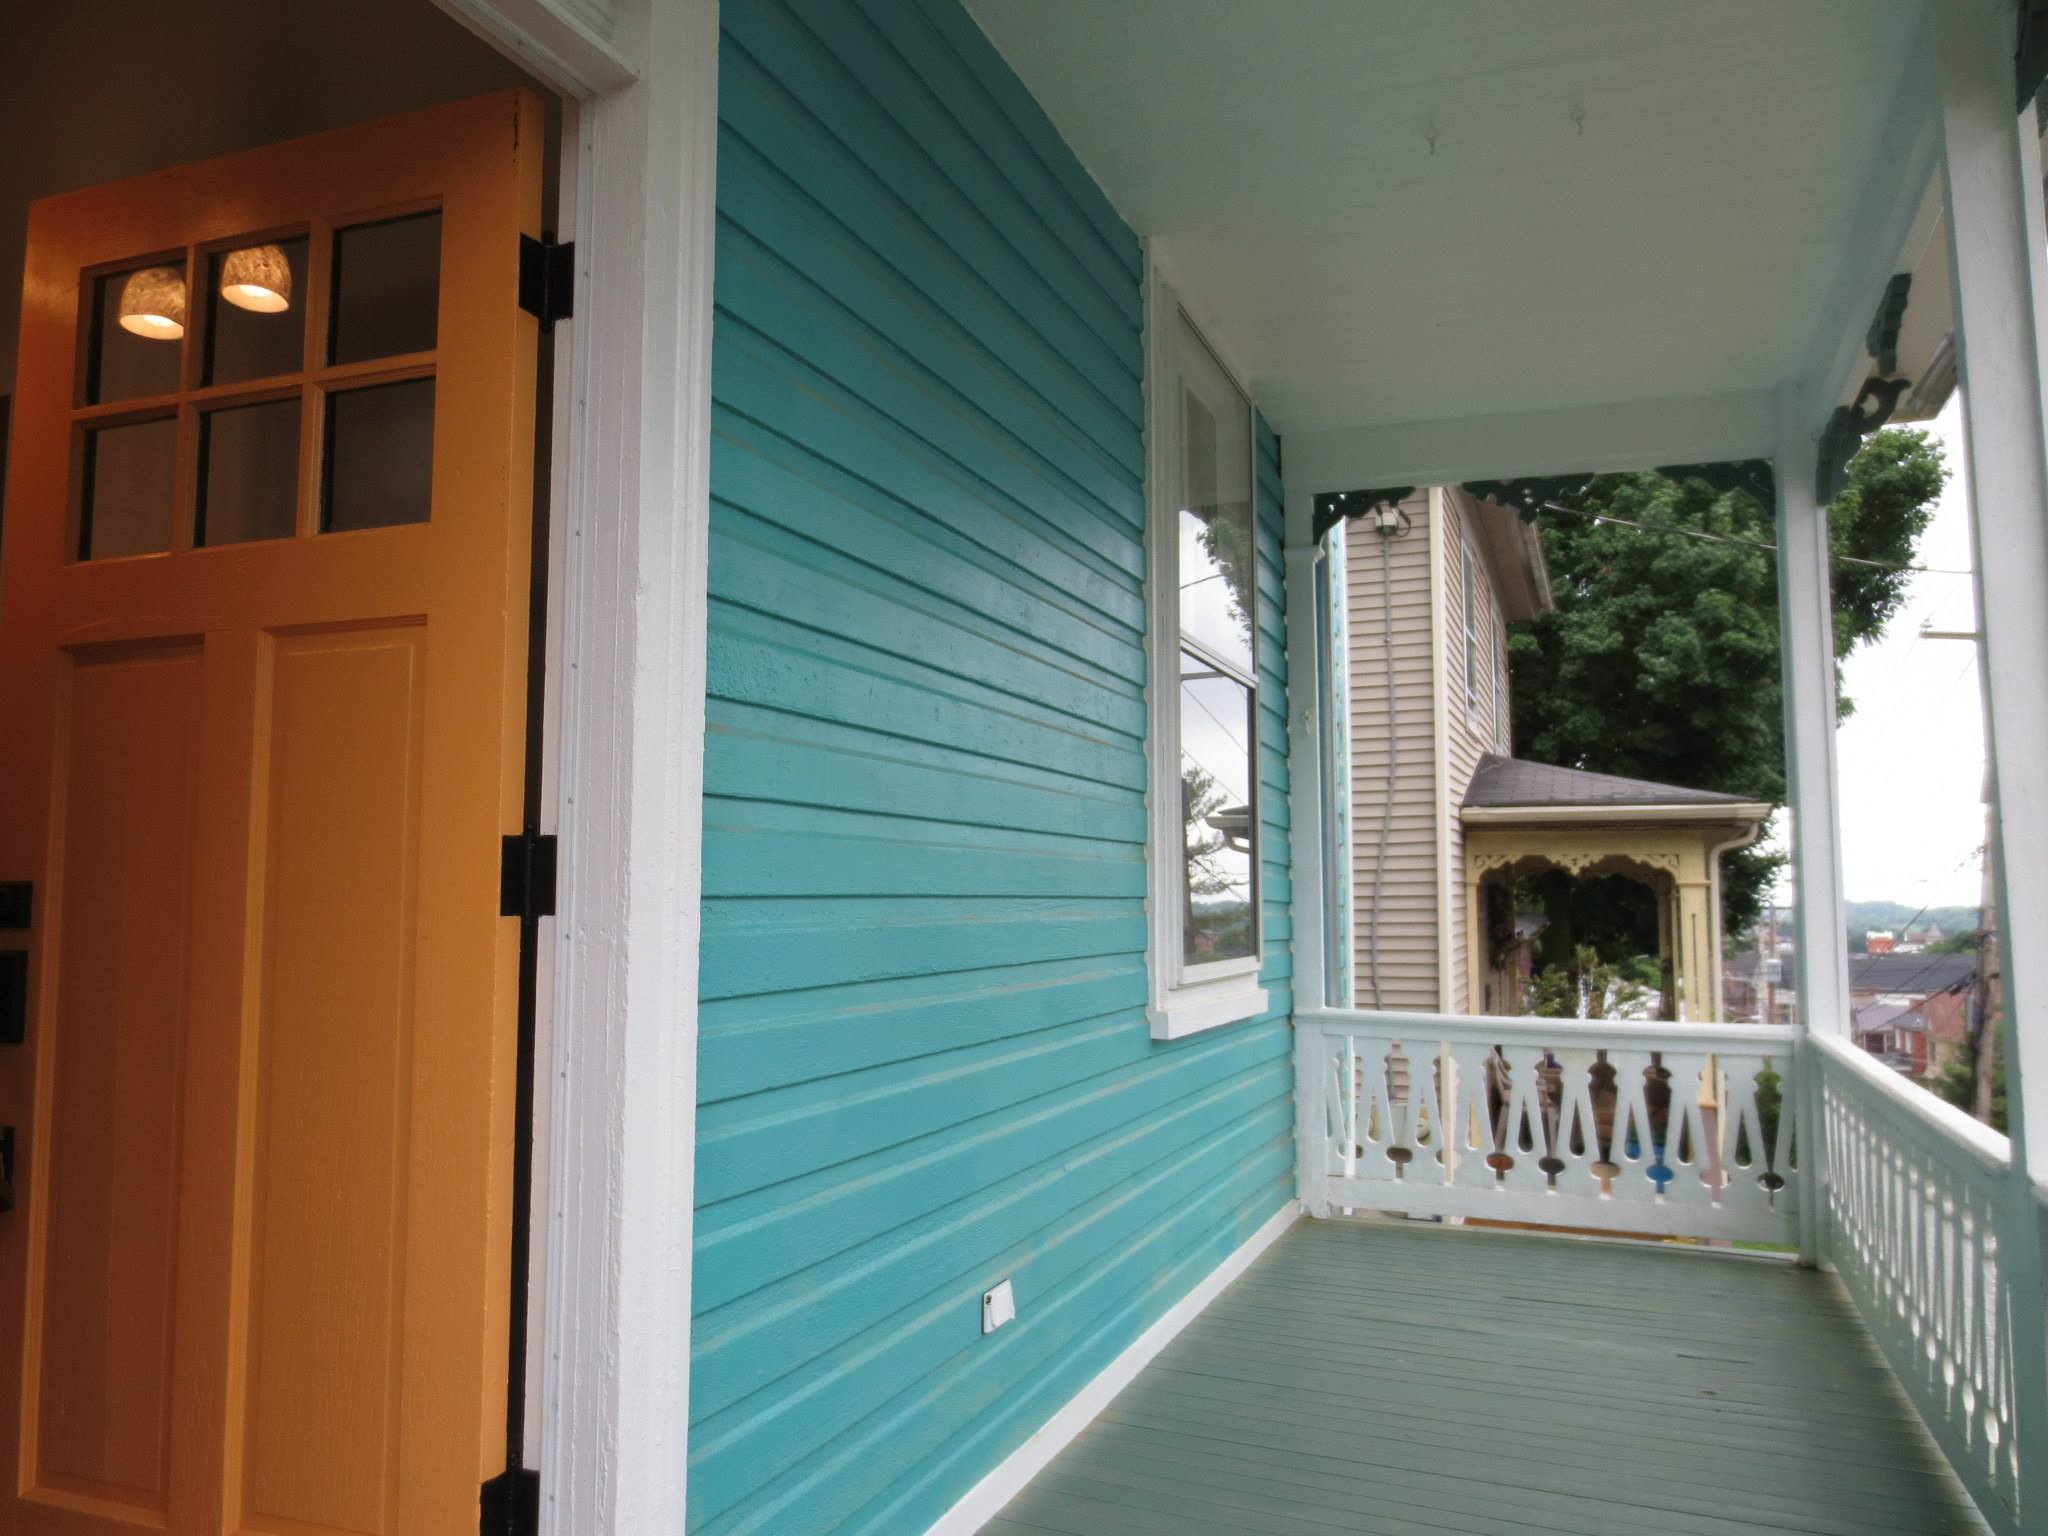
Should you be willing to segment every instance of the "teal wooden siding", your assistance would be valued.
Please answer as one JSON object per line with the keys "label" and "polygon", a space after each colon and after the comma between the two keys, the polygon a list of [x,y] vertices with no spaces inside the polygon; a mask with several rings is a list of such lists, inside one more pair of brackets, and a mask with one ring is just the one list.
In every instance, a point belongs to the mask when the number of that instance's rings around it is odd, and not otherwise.
{"label": "teal wooden siding", "polygon": [[[1162,1046],[1144,1017],[1144,607],[1141,264],[1138,244],[973,23],[951,0],[725,0],[721,108],[690,1523],[696,1532],[916,1536],[1293,1194],[1281,502],[1272,434],[1260,430],[1263,870],[1271,1017]],[[1019,1320],[990,1338],[979,1334],[979,1294],[1004,1276],[1015,1282]]]}

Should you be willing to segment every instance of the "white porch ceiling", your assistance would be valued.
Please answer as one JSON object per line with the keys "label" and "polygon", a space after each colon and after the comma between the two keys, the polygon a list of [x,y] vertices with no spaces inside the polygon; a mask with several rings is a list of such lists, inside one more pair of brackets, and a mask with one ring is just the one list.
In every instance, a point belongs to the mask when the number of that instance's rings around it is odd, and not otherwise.
{"label": "white porch ceiling", "polygon": [[1245,369],[1276,428],[1297,432],[1767,390],[1798,375],[1854,235],[1860,191],[1872,174],[1921,13],[1918,0],[1125,0],[968,0],[972,11],[1122,214],[1161,248],[1187,300]]}

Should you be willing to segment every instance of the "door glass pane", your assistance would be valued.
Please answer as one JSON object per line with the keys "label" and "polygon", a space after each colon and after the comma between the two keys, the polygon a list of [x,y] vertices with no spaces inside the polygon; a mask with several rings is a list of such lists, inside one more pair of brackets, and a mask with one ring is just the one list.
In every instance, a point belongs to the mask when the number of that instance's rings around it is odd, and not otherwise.
{"label": "door glass pane", "polygon": [[170,549],[176,438],[176,421],[166,418],[147,422],[95,429],[86,433],[80,547],[82,559],[96,559],[163,551]]}
{"label": "door glass pane", "polygon": [[432,349],[436,345],[441,217],[437,211],[342,229],[335,236],[331,360],[338,364]]}
{"label": "door glass pane", "polygon": [[336,532],[427,522],[430,514],[432,469],[434,380],[420,379],[333,394],[328,401],[323,531]]}
{"label": "door glass pane", "polygon": [[295,532],[301,403],[295,398],[211,411],[202,418],[200,499],[197,544],[212,546],[291,536]]}
{"label": "door glass pane", "polygon": [[214,252],[209,259],[207,293],[209,320],[206,383],[221,383],[292,373],[303,367],[308,239],[300,237]]}
{"label": "door glass pane", "polygon": [[1253,695],[1245,685],[1198,654],[1181,651],[1181,764],[1185,867],[1184,960],[1191,965],[1252,955],[1256,952],[1253,771]]}
{"label": "door glass pane", "polygon": [[85,395],[86,403],[103,403],[171,393],[179,387],[182,346],[188,308],[185,276],[182,264],[153,264],[99,277],[95,282]]}
{"label": "door glass pane", "polygon": [[1255,610],[1256,561],[1251,500],[1252,451],[1250,407],[1198,336],[1183,322],[1181,327],[1183,439],[1183,497],[1179,520],[1180,632],[1249,675],[1253,669],[1253,614]]}

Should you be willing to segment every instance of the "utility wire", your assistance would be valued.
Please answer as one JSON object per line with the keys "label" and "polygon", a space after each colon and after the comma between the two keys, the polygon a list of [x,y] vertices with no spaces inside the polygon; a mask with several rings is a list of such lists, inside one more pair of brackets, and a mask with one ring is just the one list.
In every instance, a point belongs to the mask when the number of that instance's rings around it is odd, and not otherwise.
{"label": "utility wire", "polygon": [[[1684,537],[1700,541],[1738,546],[1774,554],[1778,553],[1778,546],[1771,542],[1678,527],[1659,527],[1605,513],[1596,513],[1546,502],[1540,510],[1579,518],[1598,524],[1613,524],[1651,535]],[[1844,555],[1830,556],[1832,561],[1881,569],[1953,576],[1972,576],[1972,571],[1931,567],[1909,563],[1889,562]]]}

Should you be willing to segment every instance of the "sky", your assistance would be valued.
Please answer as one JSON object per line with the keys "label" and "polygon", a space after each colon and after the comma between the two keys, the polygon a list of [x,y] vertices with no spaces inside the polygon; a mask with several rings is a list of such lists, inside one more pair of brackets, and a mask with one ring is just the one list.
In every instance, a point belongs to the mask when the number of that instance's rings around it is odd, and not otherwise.
{"label": "sky", "polygon": [[1887,899],[1911,905],[1974,905],[1979,901],[1981,851],[1984,835],[1984,741],[1974,642],[1922,638],[1923,623],[1937,630],[1970,632],[1976,629],[1973,582],[1967,574],[1972,563],[1961,425],[1962,406],[1959,392],[1929,429],[1944,449],[1951,476],[1932,524],[1921,540],[1915,563],[1935,569],[1915,574],[1906,601],[1879,639],[1858,648],[1845,662],[1841,686],[1856,708],[1838,732],[1845,897],[1852,901]]}

